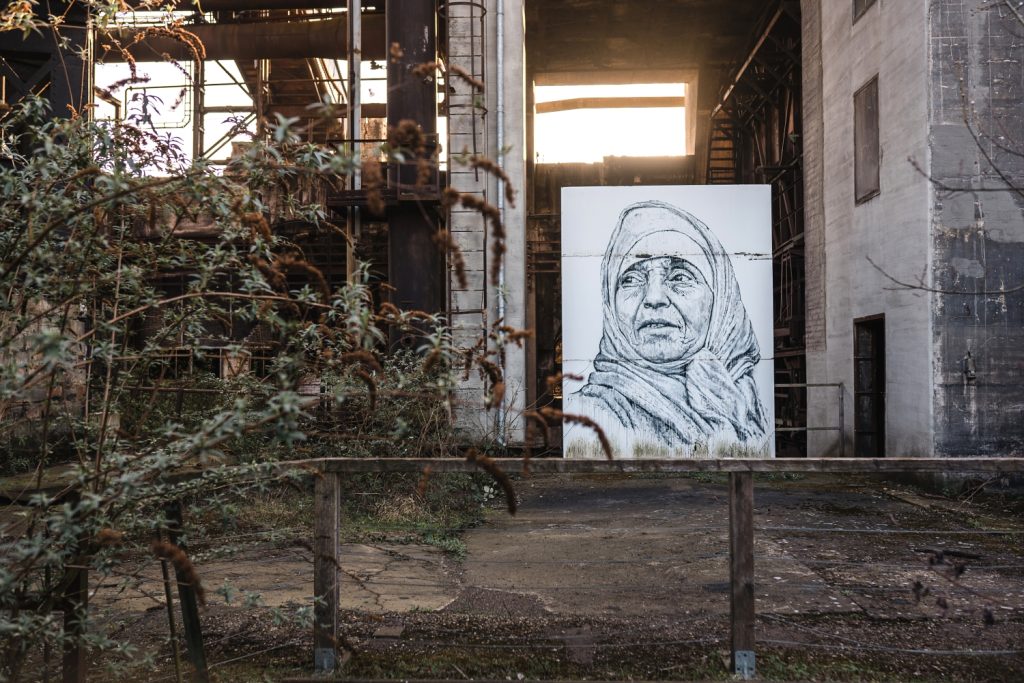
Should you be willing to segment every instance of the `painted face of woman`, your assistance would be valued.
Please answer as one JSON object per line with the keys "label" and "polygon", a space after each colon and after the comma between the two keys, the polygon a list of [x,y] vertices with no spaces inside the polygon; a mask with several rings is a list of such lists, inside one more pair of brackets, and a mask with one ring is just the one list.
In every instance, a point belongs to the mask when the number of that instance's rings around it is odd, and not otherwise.
{"label": "painted face of woman", "polygon": [[703,349],[709,329],[714,297],[709,285],[698,269],[684,259],[666,256],[637,261],[623,271],[616,282],[615,311],[620,330],[643,359],[654,363],[687,360]]}

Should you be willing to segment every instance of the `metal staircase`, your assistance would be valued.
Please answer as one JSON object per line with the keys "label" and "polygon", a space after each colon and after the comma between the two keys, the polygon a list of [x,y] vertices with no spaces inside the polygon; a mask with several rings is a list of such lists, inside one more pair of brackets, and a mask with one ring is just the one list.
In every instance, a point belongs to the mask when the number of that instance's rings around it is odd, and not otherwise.
{"label": "metal staircase", "polygon": [[737,153],[738,147],[736,136],[738,131],[733,121],[724,111],[720,111],[711,121],[708,150],[706,179],[707,184],[735,184],[739,182]]}

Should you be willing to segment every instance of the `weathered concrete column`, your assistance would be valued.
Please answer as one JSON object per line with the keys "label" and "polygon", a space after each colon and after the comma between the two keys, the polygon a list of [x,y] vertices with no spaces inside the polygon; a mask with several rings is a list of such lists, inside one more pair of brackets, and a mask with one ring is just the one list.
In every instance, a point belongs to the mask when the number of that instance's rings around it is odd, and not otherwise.
{"label": "weathered concrete column", "polygon": [[[505,0],[503,17],[504,33],[503,85],[504,91],[504,138],[503,166],[517,192],[518,198],[514,206],[505,205],[506,248],[505,259],[505,289],[497,294],[505,298],[504,323],[515,328],[526,328],[526,218],[526,128],[525,17],[523,0]],[[526,363],[525,350],[513,346],[508,349],[505,369],[506,391],[506,435],[511,443],[523,442],[525,427],[517,415],[524,408],[527,392]]]}
{"label": "weathered concrete column", "polygon": [[[490,81],[484,67],[489,59],[484,53],[486,26],[482,8],[466,3],[461,3],[446,8],[449,63],[467,71],[476,79],[487,82],[488,86],[483,92],[461,79],[452,79],[447,85],[448,138],[449,154],[487,154],[487,126],[483,99],[490,96]],[[450,317],[454,341],[459,347],[472,348],[484,330],[487,301],[487,276],[486,225],[478,212],[457,205],[450,208],[448,216],[448,228],[465,261],[466,287],[461,285],[454,273],[450,273]],[[455,394],[456,417],[459,428],[470,433],[485,431],[484,386],[480,377],[474,374],[460,382]],[[448,178],[450,186],[462,193],[488,200],[489,176],[462,163],[450,156]]]}

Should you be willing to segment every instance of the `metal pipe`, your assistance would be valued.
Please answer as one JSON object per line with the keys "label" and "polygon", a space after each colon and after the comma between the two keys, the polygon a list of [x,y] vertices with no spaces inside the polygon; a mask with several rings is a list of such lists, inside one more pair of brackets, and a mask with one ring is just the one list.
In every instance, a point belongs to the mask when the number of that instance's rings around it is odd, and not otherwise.
{"label": "metal pipe", "polygon": [[[504,0],[497,0],[496,16],[497,26],[496,50],[497,54],[496,69],[497,91],[497,148],[496,161],[499,167],[504,167],[504,120],[505,116],[504,105]],[[498,267],[497,304],[497,317],[500,324],[505,326],[505,265],[504,250],[501,251]],[[506,400],[504,392],[499,403],[496,423],[499,445],[506,446],[506,423],[505,414]],[[497,193],[497,205],[502,225],[504,226],[506,217],[505,194],[499,185]],[[504,360],[504,349],[500,349],[498,359],[501,375],[505,379],[506,364]],[[499,343],[503,343],[503,339],[499,337]]]}

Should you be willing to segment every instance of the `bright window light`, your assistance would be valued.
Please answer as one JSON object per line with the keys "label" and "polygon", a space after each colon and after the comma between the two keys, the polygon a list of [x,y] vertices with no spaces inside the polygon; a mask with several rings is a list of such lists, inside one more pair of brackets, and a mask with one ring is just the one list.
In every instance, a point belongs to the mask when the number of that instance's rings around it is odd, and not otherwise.
{"label": "bright window light", "polygon": [[[539,112],[535,118],[534,144],[538,163],[598,163],[606,156],[654,157],[686,155],[686,112],[683,106],[613,107],[590,106],[575,108],[571,101],[584,100],[575,104],[601,105],[599,100],[616,98],[680,98],[686,95],[685,83],[669,84],[597,85],[569,86],[537,86],[534,93]],[[558,107],[571,106],[565,110],[544,112],[542,103],[559,103]]]}

